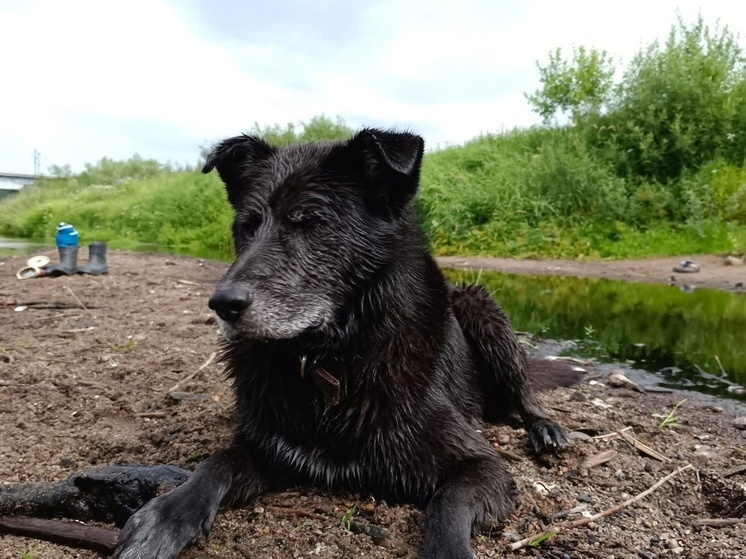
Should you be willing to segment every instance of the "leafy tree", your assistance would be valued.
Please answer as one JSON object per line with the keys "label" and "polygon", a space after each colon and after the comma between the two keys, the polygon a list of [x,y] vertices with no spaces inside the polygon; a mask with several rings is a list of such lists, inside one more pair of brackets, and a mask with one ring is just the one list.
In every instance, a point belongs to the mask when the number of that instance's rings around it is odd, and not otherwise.
{"label": "leafy tree", "polygon": [[284,126],[276,124],[270,126],[257,124],[248,132],[262,137],[272,145],[286,145],[311,141],[338,140],[351,136],[353,132],[340,117],[332,119],[324,115],[316,115],[309,122],[289,123]]}
{"label": "leafy tree", "polygon": [[537,61],[542,87],[531,95],[525,94],[534,111],[538,113],[546,125],[561,116],[569,116],[575,124],[588,115],[599,113],[608,100],[613,84],[614,69],[612,57],[607,52],[581,46],[573,49],[571,60],[564,58],[561,48],[549,53],[549,63],[542,67]]}
{"label": "leafy tree", "polygon": [[[332,119],[322,114],[314,116],[308,122],[290,123],[285,124],[261,125],[257,122],[247,133],[261,137],[272,145],[283,146],[292,144],[312,141],[339,140],[350,137],[355,132],[339,117]],[[200,145],[200,161],[197,166],[202,165],[216,143],[208,143]]]}
{"label": "leafy tree", "polygon": [[663,46],[656,42],[634,56],[616,92],[615,100],[605,120],[605,140],[611,140],[618,168],[623,175],[651,179],[664,183],[678,178],[686,171],[695,171],[708,161],[718,158],[739,166],[743,164],[746,153],[746,62],[736,37],[725,27],[712,30],[700,18],[688,28],[679,17]]}
{"label": "leafy tree", "polygon": [[71,178],[74,174],[70,165],[66,164],[64,165],[52,165],[48,167],[48,172],[51,177],[58,178]]}

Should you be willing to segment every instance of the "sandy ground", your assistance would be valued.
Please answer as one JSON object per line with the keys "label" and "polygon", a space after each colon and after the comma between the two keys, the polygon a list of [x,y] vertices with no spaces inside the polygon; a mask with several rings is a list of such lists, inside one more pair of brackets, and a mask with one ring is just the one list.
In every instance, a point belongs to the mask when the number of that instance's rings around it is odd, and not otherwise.
{"label": "sandy ground", "polygon": [[[191,469],[230,439],[232,398],[220,366],[212,357],[218,349],[218,333],[205,302],[227,264],[190,258],[110,251],[110,275],[98,277],[82,276],[17,281],[14,272],[23,265],[23,258],[0,258],[0,484],[59,479],[85,467],[118,463],[173,464]],[[509,464],[520,489],[519,510],[504,527],[488,528],[473,540],[479,557],[543,557],[547,559],[684,557],[689,558],[746,558],[746,431],[735,428],[736,414],[706,400],[689,399],[676,412],[678,428],[659,426],[682,396],[608,387],[608,369],[591,365],[585,381],[575,389],[560,389],[543,397],[555,417],[574,435],[570,448],[559,456],[537,461],[528,452],[526,434],[519,426],[484,426],[484,436],[518,458]],[[181,554],[186,558],[372,558],[417,557],[422,544],[423,513],[410,506],[374,501],[367,495],[323,493],[310,488],[292,487],[281,493],[266,496],[249,506],[219,514],[212,537]],[[489,269],[665,281],[676,258],[652,263],[556,263],[494,260]],[[689,464],[693,465],[647,497],[606,518],[563,531],[538,547],[509,551],[508,544],[557,522],[603,511],[647,489],[668,474]],[[14,536],[0,536],[0,558],[98,558],[96,553]],[[718,265],[720,258],[694,257],[704,267],[695,280],[709,287],[733,289],[746,270]],[[371,524],[387,531],[382,539],[349,530],[342,518],[355,506],[352,528]],[[663,455],[661,460],[642,453],[615,432],[623,429]],[[697,521],[735,519],[726,527],[698,526]],[[604,452],[609,461],[595,466],[586,461]],[[173,399],[173,391],[189,393],[193,399]],[[487,267],[484,260],[470,260],[472,268]]]}

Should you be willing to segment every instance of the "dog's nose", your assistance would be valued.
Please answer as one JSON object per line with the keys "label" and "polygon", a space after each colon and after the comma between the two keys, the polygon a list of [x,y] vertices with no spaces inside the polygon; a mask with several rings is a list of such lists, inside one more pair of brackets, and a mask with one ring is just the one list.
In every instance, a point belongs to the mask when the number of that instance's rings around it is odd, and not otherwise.
{"label": "dog's nose", "polygon": [[208,305],[210,309],[214,310],[221,319],[231,322],[235,322],[239,320],[244,312],[248,307],[250,303],[250,298],[247,291],[236,285],[231,285],[223,287],[218,287],[209,300]]}

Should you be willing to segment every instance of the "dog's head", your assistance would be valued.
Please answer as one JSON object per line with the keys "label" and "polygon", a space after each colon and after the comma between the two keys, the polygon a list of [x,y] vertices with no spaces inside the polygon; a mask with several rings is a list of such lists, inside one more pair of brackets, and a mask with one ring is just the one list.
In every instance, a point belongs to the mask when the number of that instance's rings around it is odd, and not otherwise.
{"label": "dog's head", "polygon": [[217,145],[207,159],[203,172],[217,170],[226,187],[228,199],[235,212],[233,230],[236,258],[210,299],[209,305],[217,314],[221,330],[227,339],[291,339],[305,332],[322,331],[331,324],[344,305],[355,304],[354,296],[395,258],[402,224],[411,218],[410,202],[416,193],[423,152],[423,140],[415,134],[366,129],[345,142],[321,142],[274,148],[256,136],[241,136],[228,139]]}

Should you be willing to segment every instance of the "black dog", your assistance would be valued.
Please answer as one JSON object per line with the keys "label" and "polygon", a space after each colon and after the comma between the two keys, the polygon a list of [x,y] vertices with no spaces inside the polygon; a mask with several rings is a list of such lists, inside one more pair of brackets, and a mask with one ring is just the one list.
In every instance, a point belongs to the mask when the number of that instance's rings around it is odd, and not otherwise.
{"label": "black dog", "polygon": [[365,129],[347,141],[274,148],[255,136],[228,138],[214,149],[202,171],[218,170],[235,213],[233,232],[237,257],[209,301],[227,341],[224,356],[236,395],[237,424],[232,445],[206,459],[184,485],[151,501],[129,520],[120,536],[119,559],[171,559],[201,533],[208,535],[219,507],[243,503],[266,490],[298,483],[342,487],[426,506],[425,558],[473,558],[469,538],[487,517],[502,520],[514,510],[514,484],[503,461],[476,429],[482,419],[496,421],[513,412],[520,413],[535,450],[555,449],[567,443],[562,429],[549,418],[537,399],[537,389],[574,381],[569,370],[556,378],[530,374],[544,365],[528,360],[503,312],[481,287],[449,287],[427,250],[411,203],[418,186],[424,141],[414,134]]}

